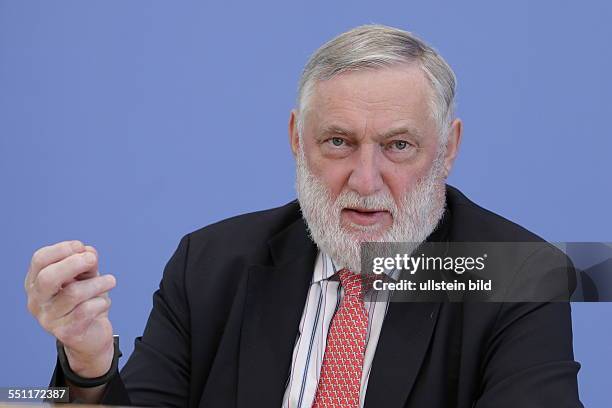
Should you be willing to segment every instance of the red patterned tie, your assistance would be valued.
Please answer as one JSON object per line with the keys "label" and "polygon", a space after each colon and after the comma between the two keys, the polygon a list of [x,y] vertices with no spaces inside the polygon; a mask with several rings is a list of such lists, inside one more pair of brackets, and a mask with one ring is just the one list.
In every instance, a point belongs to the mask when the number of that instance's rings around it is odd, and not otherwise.
{"label": "red patterned tie", "polygon": [[315,397],[312,407],[316,408],[359,407],[360,386],[365,349],[365,343],[368,321],[368,313],[364,306],[362,276],[343,268],[338,272],[344,292],[344,296],[331,322],[327,338],[327,342]]}

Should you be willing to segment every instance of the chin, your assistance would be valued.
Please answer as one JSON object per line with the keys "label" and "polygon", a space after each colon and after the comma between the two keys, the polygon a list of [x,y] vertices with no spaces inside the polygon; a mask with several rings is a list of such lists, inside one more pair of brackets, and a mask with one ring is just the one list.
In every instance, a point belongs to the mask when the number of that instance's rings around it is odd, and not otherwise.
{"label": "chin", "polygon": [[352,224],[343,225],[343,228],[347,234],[357,242],[372,242],[380,240],[388,229],[382,226],[366,226],[350,223]]}

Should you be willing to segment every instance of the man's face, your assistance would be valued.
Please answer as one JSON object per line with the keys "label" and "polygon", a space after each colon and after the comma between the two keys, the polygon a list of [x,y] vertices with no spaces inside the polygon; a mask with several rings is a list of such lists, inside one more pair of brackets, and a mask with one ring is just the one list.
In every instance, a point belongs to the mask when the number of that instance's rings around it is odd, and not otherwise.
{"label": "man's face", "polygon": [[[298,164],[298,193],[302,207],[312,200],[313,214],[305,214],[311,231],[315,228],[332,229],[330,225],[314,225],[325,223],[339,224],[335,235],[343,235],[342,240],[363,241],[421,239],[420,235],[435,227],[444,204],[444,177],[452,164],[460,133],[460,122],[454,122],[449,136],[449,146],[440,146],[437,127],[430,110],[431,89],[426,77],[417,65],[405,65],[400,67],[346,73],[316,84],[303,117],[303,135],[299,138],[293,111],[290,123],[291,146]],[[321,213],[324,206],[326,214]]]}

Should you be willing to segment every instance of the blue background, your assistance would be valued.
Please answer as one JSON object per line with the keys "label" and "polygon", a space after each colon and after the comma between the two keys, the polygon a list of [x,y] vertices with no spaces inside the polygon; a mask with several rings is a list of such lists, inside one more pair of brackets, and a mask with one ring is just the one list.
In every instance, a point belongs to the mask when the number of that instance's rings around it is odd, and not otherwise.
{"label": "blue background", "polygon": [[[612,51],[610,46],[612,7],[609,1],[566,2],[525,0],[456,2],[448,1],[307,2],[83,1],[0,1],[0,249],[2,256],[0,311],[2,325],[0,386],[46,386],[55,360],[54,343],[27,312],[23,281],[32,252],[41,246],[68,239],[79,239],[98,247],[102,271],[117,275],[111,315],[116,333],[122,335],[124,355],[131,353],[134,338],[142,332],[163,267],[183,234],[218,220],[240,213],[281,205],[294,197],[293,170],[286,129],[299,75],[310,53],[333,36],[356,25],[374,22],[393,25],[415,32],[436,47],[456,71],[458,78],[458,114],[466,122],[462,150],[450,181],[476,202],[517,222],[552,241],[612,241],[611,184]],[[582,400],[589,407],[609,407],[609,374],[612,363],[612,304],[573,304],[575,356],[583,365],[579,378]]]}

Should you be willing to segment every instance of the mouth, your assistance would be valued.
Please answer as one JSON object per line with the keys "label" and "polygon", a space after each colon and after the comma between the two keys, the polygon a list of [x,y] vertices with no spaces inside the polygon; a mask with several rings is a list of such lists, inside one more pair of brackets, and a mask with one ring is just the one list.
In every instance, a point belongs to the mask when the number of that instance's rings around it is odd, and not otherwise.
{"label": "mouth", "polygon": [[351,223],[363,226],[371,226],[377,224],[381,224],[390,219],[391,215],[389,211],[385,210],[377,209],[355,208],[344,208],[341,212],[343,218],[344,218]]}

